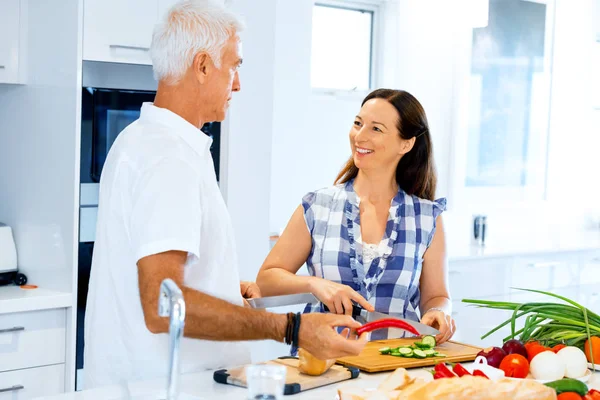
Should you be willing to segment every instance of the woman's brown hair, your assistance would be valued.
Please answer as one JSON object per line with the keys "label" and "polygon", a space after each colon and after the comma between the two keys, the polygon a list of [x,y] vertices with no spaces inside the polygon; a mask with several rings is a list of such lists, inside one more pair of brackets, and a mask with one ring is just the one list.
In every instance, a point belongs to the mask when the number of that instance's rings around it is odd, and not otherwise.
{"label": "woman's brown hair", "polygon": [[[400,188],[409,195],[414,195],[423,199],[434,200],[437,181],[437,176],[434,163],[432,143],[426,114],[422,106],[416,98],[406,91],[386,89],[378,89],[369,94],[362,102],[361,107],[369,100],[377,98],[384,99],[394,106],[398,113],[397,129],[401,138],[407,140],[416,137],[413,148],[400,159],[396,169],[396,180]],[[357,176],[358,170],[351,156],[337,177],[335,184],[346,183]]]}

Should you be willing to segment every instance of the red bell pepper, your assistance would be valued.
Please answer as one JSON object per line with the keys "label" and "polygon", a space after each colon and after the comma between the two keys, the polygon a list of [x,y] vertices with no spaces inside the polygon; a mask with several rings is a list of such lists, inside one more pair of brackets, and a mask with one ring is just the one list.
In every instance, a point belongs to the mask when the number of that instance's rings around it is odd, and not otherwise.
{"label": "red bell pepper", "polygon": [[435,373],[434,375],[434,379],[447,378],[453,378],[457,376],[443,363],[440,363],[435,365],[434,369]]}
{"label": "red bell pepper", "polygon": [[467,375],[471,375],[468,370],[458,363],[455,363],[452,370],[458,377],[461,377]]}
{"label": "red bell pepper", "polygon": [[473,376],[478,376],[483,377],[487,379],[489,379],[489,377],[482,371],[477,369],[473,371]]}
{"label": "red bell pepper", "polygon": [[370,332],[376,330],[390,328],[397,328],[405,330],[417,336],[421,335],[413,326],[403,321],[396,319],[389,318],[391,319],[383,319],[370,322],[364,325],[357,329],[357,333],[360,335],[366,332]]}

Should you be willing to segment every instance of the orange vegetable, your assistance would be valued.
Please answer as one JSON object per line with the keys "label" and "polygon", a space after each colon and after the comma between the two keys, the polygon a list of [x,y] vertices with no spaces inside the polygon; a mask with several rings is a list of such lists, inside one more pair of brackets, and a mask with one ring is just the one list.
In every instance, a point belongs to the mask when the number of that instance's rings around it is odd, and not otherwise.
{"label": "orange vegetable", "polygon": [[558,353],[558,351],[559,351],[563,348],[568,347],[564,344],[559,344],[552,347],[552,351],[556,353]]}
{"label": "orange vegetable", "polygon": [[529,363],[527,359],[521,355],[517,354],[510,354],[503,359],[500,365],[500,369],[505,372],[506,377],[516,378],[520,378],[522,379],[527,377],[529,373]]}
{"label": "orange vegetable", "polygon": [[572,392],[566,392],[562,393],[557,396],[557,400],[582,400],[582,398],[578,393]]}
{"label": "orange vegetable", "polygon": [[[595,365],[596,364],[600,364],[600,337],[592,336],[591,339],[591,344],[593,355]],[[589,340],[586,340],[584,346],[584,351],[589,362],[592,362],[590,350]]]}
{"label": "orange vegetable", "polygon": [[552,351],[552,349],[541,345],[539,344],[535,344],[527,348],[528,357],[528,361],[531,362],[536,355],[545,351]]}

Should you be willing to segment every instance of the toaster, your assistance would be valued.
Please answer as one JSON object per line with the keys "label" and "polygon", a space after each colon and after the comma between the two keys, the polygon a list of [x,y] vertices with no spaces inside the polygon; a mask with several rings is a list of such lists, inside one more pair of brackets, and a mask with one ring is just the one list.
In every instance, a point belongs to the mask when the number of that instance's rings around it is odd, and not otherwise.
{"label": "toaster", "polygon": [[0,222],[0,285],[9,285],[7,284],[23,285],[28,281],[24,274],[18,272],[17,254],[16,247],[11,227]]}

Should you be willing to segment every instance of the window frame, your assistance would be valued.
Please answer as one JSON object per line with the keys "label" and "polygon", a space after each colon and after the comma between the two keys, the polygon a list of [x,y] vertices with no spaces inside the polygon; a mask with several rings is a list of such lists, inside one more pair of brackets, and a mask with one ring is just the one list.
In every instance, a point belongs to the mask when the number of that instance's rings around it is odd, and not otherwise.
{"label": "window frame", "polygon": [[[555,21],[556,9],[555,0],[520,0],[547,5],[546,17],[545,50],[544,64],[549,74],[549,94],[546,127],[542,143],[545,147],[543,161],[538,165],[544,169],[541,175],[541,184],[534,184],[523,186],[504,186],[498,187],[478,186],[470,187],[466,185],[467,171],[466,163],[469,139],[469,93],[470,87],[456,84],[455,89],[454,117],[450,155],[449,196],[455,205],[449,208],[460,210],[477,210],[477,212],[488,212],[505,208],[507,203],[507,199],[511,199],[511,207],[526,208],[542,204],[548,203],[549,158],[551,135],[552,101],[554,77],[554,41],[556,25]],[[455,62],[455,82],[465,83],[469,82],[471,70],[472,44],[472,30],[469,45],[464,47],[459,57],[467,57],[469,61],[465,63]]]}
{"label": "window frame", "polygon": [[[325,96],[331,96],[345,98],[363,98],[369,93],[377,87],[379,75],[378,70],[380,55],[380,39],[383,32],[381,6],[385,0],[314,0],[313,8],[319,6],[362,12],[368,12],[372,14],[371,35],[369,79],[369,87],[365,90],[361,89],[357,90],[333,88],[312,87],[312,72],[310,79],[311,90],[313,94]],[[311,50],[313,41],[311,33]]]}

